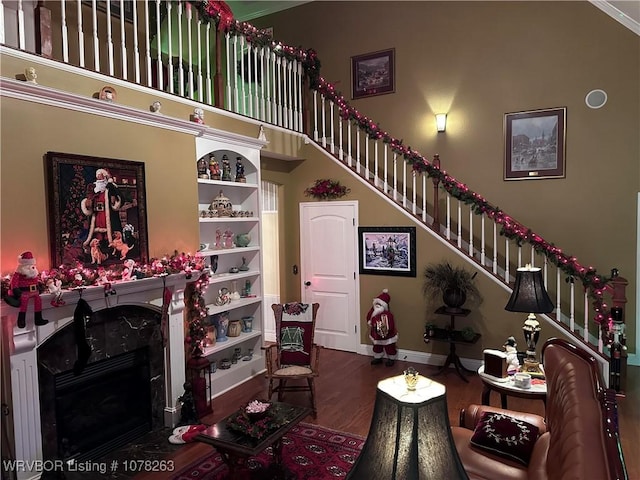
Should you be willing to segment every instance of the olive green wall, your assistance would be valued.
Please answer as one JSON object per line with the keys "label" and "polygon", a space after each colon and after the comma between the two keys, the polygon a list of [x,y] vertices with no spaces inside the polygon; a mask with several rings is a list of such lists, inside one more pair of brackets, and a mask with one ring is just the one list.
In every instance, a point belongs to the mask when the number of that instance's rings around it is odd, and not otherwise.
{"label": "olive green wall", "polygon": [[[636,343],[636,205],[640,182],[640,38],[588,2],[446,2],[426,1],[404,2],[334,2],[316,1],[252,21],[257,27],[273,26],[275,38],[286,44],[315,48],[322,63],[321,75],[339,89],[351,105],[428,158],[440,153],[443,168],[506,212],[588,266],[608,275],[613,266],[628,280],[626,317],[628,342],[631,353]],[[505,113],[556,107],[567,107],[566,179],[503,181],[504,148],[503,119]],[[350,101],[350,56],[395,48],[396,93]],[[608,92],[608,103],[595,111],[585,106],[585,94],[598,87]],[[434,113],[448,112],[447,132],[437,135],[435,129]],[[374,289],[362,288],[363,303]],[[360,225],[368,224],[368,215],[361,211]],[[300,180],[309,183],[313,176]]]}

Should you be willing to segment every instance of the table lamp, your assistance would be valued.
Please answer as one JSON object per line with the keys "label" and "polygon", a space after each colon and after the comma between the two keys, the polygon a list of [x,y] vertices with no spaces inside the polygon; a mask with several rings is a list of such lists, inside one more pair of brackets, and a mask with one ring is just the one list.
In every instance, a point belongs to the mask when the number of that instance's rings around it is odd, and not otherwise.
{"label": "table lamp", "polygon": [[504,310],[508,311],[529,313],[522,328],[527,346],[526,356],[522,370],[527,373],[542,374],[539,363],[537,360],[535,351],[541,328],[535,314],[553,312],[554,306],[545,288],[540,268],[528,265],[517,269],[515,283],[512,294]]}
{"label": "table lamp", "polygon": [[346,478],[350,480],[417,480],[428,479],[441,480],[468,479],[457,452],[450,428],[446,398],[445,386],[421,376],[414,382],[417,371],[381,380],[378,384],[373,416],[368,436],[362,451]]}

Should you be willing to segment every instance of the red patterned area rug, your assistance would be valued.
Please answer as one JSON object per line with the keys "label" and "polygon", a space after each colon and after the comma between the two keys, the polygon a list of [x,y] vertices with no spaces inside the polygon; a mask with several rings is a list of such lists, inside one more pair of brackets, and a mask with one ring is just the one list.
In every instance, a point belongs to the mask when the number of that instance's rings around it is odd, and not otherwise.
{"label": "red patterned area rug", "polygon": [[[301,423],[289,431],[283,438],[283,462],[293,478],[300,480],[326,480],[345,477],[354,464],[364,444],[365,439],[355,435],[305,423]],[[228,470],[219,453],[212,448],[212,454],[204,459],[197,462],[184,469],[174,476],[172,480],[222,480],[226,478]],[[271,446],[255,457],[250,457],[247,461],[247,473],[254,478],[265,478],[259,472],[264,471],[271,464],[272,458]],[[251,475],[252,471],[258,475]]]}

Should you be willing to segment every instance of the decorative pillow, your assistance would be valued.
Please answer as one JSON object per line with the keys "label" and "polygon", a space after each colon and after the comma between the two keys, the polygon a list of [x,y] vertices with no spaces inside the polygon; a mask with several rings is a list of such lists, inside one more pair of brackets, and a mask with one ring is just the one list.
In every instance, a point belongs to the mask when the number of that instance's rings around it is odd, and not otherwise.
{"label": "decorative pillow", "polygon": [[476,426],[470,442],[474,446],[499,456],[516,461],[527,467],[539,432],[538,427],[527,422],[499,413],[485,412]]}
{"label": "decorative pillow", "polygon": [[288,303],[284,304],[280,328],[281,365],[285,366],[296,365],[309,365],[313,338],[313,320],[312,307],[310,304],[298,303]]}

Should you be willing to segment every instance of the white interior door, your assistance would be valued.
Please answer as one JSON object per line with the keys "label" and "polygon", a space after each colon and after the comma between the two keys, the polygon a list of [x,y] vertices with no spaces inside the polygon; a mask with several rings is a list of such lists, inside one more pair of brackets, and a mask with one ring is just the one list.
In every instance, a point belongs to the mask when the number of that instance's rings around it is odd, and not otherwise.
{"label": "white interior door", "polygon": [[315,342],[325,347],[353,352],[357,351],[359,340],[359,291],[357,281],[357,248],[358,202],[306,202],[300,204],[300,212],[301,266],[300,270],[302,298],[303,303],[320,303],[316,325]]}

